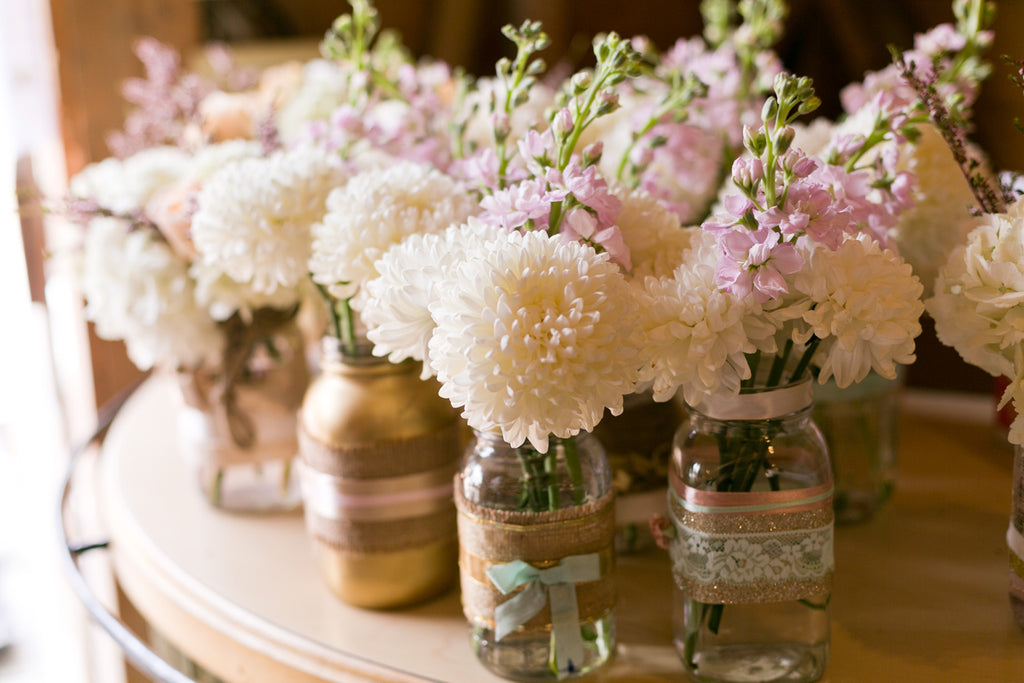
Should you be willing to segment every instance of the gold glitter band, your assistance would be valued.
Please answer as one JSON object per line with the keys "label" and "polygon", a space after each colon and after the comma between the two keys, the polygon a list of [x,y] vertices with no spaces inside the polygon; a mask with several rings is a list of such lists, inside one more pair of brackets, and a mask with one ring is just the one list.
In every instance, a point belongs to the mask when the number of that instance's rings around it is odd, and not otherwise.
{"label": "gold glitter band", "polygon": [[738,514],[712,514],[687,511],[674,494],[670,493],[669,499],[671,516],[680,524],[700,533],[708,534],[764,533],[775,532],[796,531],[822,527],[832,523],[834,519],[834,511],[831,497],[819,504],[818,509],[800,512],[777,512],[769,515],[759,514],[742,515]]}
{"label": "gold glitter band", "polygon": [[833,572],[830,571],[820,579],[815,581],[797,580],[776,583],[770,582],[761,582],[745,585],[734,585],[724,584],[704,585],[676,577],[676,583],[688,598],[711,604],[741,604],[764,603],[804,600],[818,604],[824,603],[832,589]]}
{"label": "gold glitter band", "polygon": [[[458,511],[458,529],[460,545],[460,572],[463,610],[469,623],[494,629],[494,611],[496,607],[517,595],[519,590],[503,596],[486,576],[486,568],[519,559],[539,568],[551,567],[567,556],[597,553],[601,561],[601,579],[575,584],[581,623],[602,618],[611,612],[615,604],[614,559],[614,495],[610,493],[599,500],[550,512],[529,512],[494,510],[465,500],[461,479],[457,474],[455,480],[455,500]],[[550,611],[547,606],[515,633],[534,633],[550,630]]]}

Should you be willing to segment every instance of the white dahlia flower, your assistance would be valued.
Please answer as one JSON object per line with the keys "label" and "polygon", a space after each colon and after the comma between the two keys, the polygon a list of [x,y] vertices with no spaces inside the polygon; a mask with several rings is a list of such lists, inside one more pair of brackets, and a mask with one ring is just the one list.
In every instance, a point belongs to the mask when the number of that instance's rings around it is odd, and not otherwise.
{"label": "white dahlia flower", "polygon": [[157,365],[173,369],[193,368],[216,361],[222,349],[223,338],[214,321],[196,302],[186,262],[176,256],[169,246],[150,230],[130,230],[128,224],[118,219],[98,218],[90,222],[86,235],[81,266],[81,286],[87,302],[85,313],[87,318],[95,323],[97,335],[104,339],[124,340],[129,357],[142,370]]}
{"label": "white dahlia flower", "polygon": [[616,221],[631,258],[633,280],[641,284],[646,276],[670,277],[682,260],[684,252],[689,248],[694,228],[685,228],[680,225],[678,216],[642,190],[630,190],[620,187],[613,192],[623,202]]}
{"label": "white dahlia flower", "polygon": [[891,236],[899,252],[912,266],[925,288],[926,296],[930,295],[936,275],[954,248],[964,242],[973,225],[970,207],[976,205],[974,194],[942,136],[933,126],[920,126],[922,136],[916,144],[906,146],[901,156],[899,170],[909,171],[917,177],[914,205],[900,214],[896,227],[892,229]]}
{"label": "white dahlia flower", "polygon": [[[365,288],[367,297],[359,316],[367,327],[367,338],[374,343],[373,354],[387,357],[394,363],[409,358],[425,362],[428,351],[428,343],[435,326],[429,308],[445,280],[453,276],[453,268],[465,258],[469,251],[487,248],[496,241],[505,239],[506,230],[472,218],[465,224],[450,227],[441,233],[413,234],[388,250],[376,264],[379,276],[367,282]],[[423,378],[433,374],[428,364],[423,363]]]}
{"label": "white dahlia flower", "polygon": [[751,297],[741,298],[720,289],[715,283],[715,269],[718,253],[713,236],[703,231],[694,232],[694,244],[671,278],[650,278],[646,280],[640,304],[648,347],[645,356],[651,360],[643,374],[644,380],[652,380],[655,399],[661,402],[670,399],[682,385],[686,402],[694,404],[702,395],[739,392],[741,380],[749,378],[750,371],[744,354],[761,350],[775,352],[775,326],[761,314],[760,307]]}
{"label": "white dahlia flower", "polygon": [[205,183],[199,195],[191,229],[194,245],[204,266],[218,269],[240,283],[248,285],[257,294],[273,296],[279,288],[293,289],[308,275],[307,264],[310,252],[310,227],[324,215],[326,198],[333,189],[344,183],[347,175],[327,152],[311,148],[300,148],[285,152],[278,152],[264,158],[246,158],[224,166]]}
{"label": "white dahlia flower", "polygon": [[539,452],[547,452],[549,435],[565,438],[595,427],[607,407],[614,415],[622,411],[622,397],[635,389],[643,345],[633,293],[617,265],[587,245],[538,232],[512,232],[490,249],[476,251],[462,263],[430,309],[437,325],[429,344],[430,363],[442,385],[440,394],[462,409],[470,426],[481,431],[500,431],[506,443],[516,448],[528,440]]}
{"label": "white dahlia flower", "polygon": [[315,282],[325,285],[339,300],[353,296],[364,282],[376,276],[375,262],[391,247],[412,234],[441,232],[451,225],[462,223],[479,208],[477,201],[455,180],[430,166],[411,162],[399,162],[391,166],[358,173],[343,187],[331,192],[327,200],[327,211],[322,220],[312,227],[313,244],[308,266]]}
{"label": "white dahlia flower", "polygon": [[123,160],[112,157],[86,167],[72,178],[69,184],[70,193],[77,198],[93,200],[105,209],[120,215],[127,215],[142,209],[158,190],[177,181],[187,173],[192,160],[187,153],[175,147],[159,146],[143,150]]}
{"label": "white dahlia flower", "polygon": [[[919,319],[924,309],[921,295],[923,288],[909,265],[891,250],[884,250],[868,234],[849,235],[838,249],[816,248],[805,255],[809,265],[793,278],[793,289],[806,295],[813,304],[803,315],[807,338],[811,333],[823,341],[814,356],[814,364],[820,368],[819,381],[824,382],[832,376],[840,388],[861,381],[871,370],[888,379],[896,378],[896,363],[907,364],[914,361],[914,340],[921,331]],[[806,338],[795,341],[807,342]]]}
{"label": "white dahlia flower", "polygon": [[936,280],[934,295],[926,301],[927,309],[935,321],[937,335],[943,343],[952,347],[968,362],[995,376],[1015,377],[1024,370],[1016,365],[1016,350],[1024,339],[1024,261],[1024,204],[1016,202],[1005,214],[985,215],[974,220],[975,228],[969,234],[966,244],[954,250]]}

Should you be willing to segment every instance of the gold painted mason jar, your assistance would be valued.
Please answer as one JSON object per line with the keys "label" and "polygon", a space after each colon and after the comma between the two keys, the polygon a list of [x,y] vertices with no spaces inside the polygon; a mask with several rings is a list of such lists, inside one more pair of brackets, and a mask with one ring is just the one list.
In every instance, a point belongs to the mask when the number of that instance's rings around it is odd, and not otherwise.
{"label": "gold painted mason jar", "polygon": [[321,370],[308,389],[299,414],[300,477],[307,529],[321,574],[333,593],[345,603],[368,608],[395,608],[434,597],[455,584],[458,550],[452,482],[464,441],[462,423],[455,408],[439,396],[437,381],[420,379],[420,364],[411,361],[397,364],[367,354],[345,355],[336,339],[325,339]]}

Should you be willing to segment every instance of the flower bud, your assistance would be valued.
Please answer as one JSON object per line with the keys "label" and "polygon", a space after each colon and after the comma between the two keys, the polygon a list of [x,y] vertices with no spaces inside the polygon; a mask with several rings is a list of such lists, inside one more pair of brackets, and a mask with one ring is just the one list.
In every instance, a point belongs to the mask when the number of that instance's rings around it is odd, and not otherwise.
{"label": "flower bud", "polygon": [[578,94],[584,91],[590,87],[593,80],[590,71],[582,71],[575,74],[572,78],[572,85],[575,93]]}
{"label": "flower bud", "polygon": [[568,108],[562,108],[555,113],[551,122],[551,128],[556,139],[563,138],[573,130],[574,126],[573,116]]}
{"label": "flower bud", "polygon": [[795,136],[795,131],[791,126],[786,126],[776,131],[775,143],[775,152],[779,155],[784,154],[789,148]]}
{"label": "flower bud", "polygon": [[743,142],[745,147],[754,155],[759,157],[764,151],[767,144],[767,140],[765,134],[761,129],[755,130],[748,126],[744,126],[743,133]]}

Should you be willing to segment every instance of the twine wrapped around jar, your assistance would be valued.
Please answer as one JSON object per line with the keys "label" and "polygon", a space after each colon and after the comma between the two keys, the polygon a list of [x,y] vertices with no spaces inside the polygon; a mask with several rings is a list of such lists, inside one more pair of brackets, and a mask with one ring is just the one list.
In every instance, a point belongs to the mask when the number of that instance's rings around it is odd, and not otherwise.
{"label": "twine wrapped around jar", "polygon": [[[567,559],[587,557],[597,570],[585,575],[582,581],[573,580],[571,569],[558,579],[540,579],[551,592],[557,584],[570,584],[576,606],[575,635],[579,637],[579,623],[597,621],[612,612],[615,603],[614,556],[613,542],[615,531],[613,493],[583,505],[564,508],[549,512],[526,512],[499,510],[472,503],[463,496],[461,483],[455,485],[460,545],[460,570],[464,613],[471,624],[494,629],[499,635],[506,631],[500,625],[501,608],[529,589],[529,583],[520,584],[512,596],[506,595],[494,579],[494,568],[520,561],[542,571],[557,567]],[[550,631],[559,611],[553,597],[549,597],[538,611],[513,629],[524,634]]]}
{"label": "twine wrapped around jar", "polygon": [[243,512],[293,509],[302,502],[291,474],[291,463],[297,452],[296,415],[310,380],[302,335],[294,321],[261,315],[248,327],[233,320],[224,326],[228,332],[223,367],[176,373],[181,400],[177,416],[178,449],[194,474],[207,500],[217,507]]}

